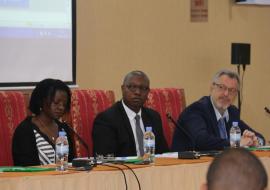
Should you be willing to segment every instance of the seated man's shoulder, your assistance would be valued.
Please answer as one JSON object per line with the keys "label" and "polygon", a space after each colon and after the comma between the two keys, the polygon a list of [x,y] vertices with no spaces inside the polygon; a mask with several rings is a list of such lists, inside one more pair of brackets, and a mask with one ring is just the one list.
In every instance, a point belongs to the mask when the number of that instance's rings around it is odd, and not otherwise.
{"label": "seated man's shoulder", "polygon": [[210,104],[211,106],[210,102],[211,102],[209,97],[207,96],[205,96],[200,99],[194,102],[185,108],[185,109],[183,113],[185,113],[185,112],[188,113],[192,112],[201,111],[205,112],[209,107]]}
{"label": "seated man's shoulder", "polygon": [[121,113],[121,103],[117,102],[112,105],[112,106],[97,114],[96,118],[115,118],[117,114],[118,115],[121,115],[122,111]]}
{"label": "seated man's shoulder", "polygon": [[231,105],[228,107],[228,111],[231,113],[239,114],[239,110],[238,109],[235,105]]}
{"label": "seated man's shoulder", "polygon": [[160,117],[159,111],[158,113],[156,110],[155,110],[151,108],[143,107],[144,112],[149,115],[151,116],[151,115],[156,117]]}

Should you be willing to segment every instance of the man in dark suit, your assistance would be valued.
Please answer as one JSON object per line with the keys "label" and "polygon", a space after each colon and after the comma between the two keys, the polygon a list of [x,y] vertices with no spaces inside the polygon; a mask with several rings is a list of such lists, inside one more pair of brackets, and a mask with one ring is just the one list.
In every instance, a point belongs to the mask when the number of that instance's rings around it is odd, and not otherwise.
{"label": "man in dark suit", "polygon": [[115,103],[112,107],[97,115],[94,122],[93,131],[94,153],[100,155],[114,154],[114,156],[143,156],[143,134],[147,126],[151,126],[152,130],[155,135],[156,153],[168,152],[168,147],[164,138],[161,119],[159,114],[154,110],[143,107],[148,95],[150,82],[146,74],[141,71],[132,71],[125,76],[123,83],[121,87],[122,91],[122,100]]}
{"label": "man in dark suit", "polygon": [[[245,122],[240,119],[240,115],[238,109],[232,104],[236,97],[240,86],[240,81],[237,74],[228,70],[220,70],[214,77],[210,89],[210,96],[203,97],[186,108],[179,117],[178,121],[178,125],[175,130],[173,138],[172,149],[173,151],[196,150],[219,150],[230,146],[229,135],[230,129],[232,125],[232,122],[237,121],[242,133],[240,144],[240,146],[256,146],[260,144],[264,144],[264,139],[262,135],[256,132],[248,126]],[[183,129],[179,128],[183,126]]]}

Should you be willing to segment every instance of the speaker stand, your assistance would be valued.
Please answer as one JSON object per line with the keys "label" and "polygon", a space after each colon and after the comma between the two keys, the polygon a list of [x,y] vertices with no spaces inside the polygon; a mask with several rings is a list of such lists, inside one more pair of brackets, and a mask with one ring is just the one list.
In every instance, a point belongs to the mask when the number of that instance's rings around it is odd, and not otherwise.
{"label": "speaker stand", "polygon": [[[240,84],[238,92],[238,106],[240,117],[241,115],[241,89],[240,91],[241,87],[240,88],[241,84]],[[241,71],[240,67],[240,63],[239,65],[238,63],[237,68],[239,79],[239,81],[241,77],[241,73],[240,69]]]}

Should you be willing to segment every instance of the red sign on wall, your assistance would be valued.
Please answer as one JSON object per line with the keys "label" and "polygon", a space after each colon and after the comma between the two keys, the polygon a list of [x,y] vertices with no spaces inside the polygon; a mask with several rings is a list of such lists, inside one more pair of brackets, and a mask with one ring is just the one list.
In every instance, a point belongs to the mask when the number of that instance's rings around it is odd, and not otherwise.
{"label": "red sign on wall", "polygon": [[191,2],[191,22],[207,22],[208,20],[208,0],[193,0],[189,1]]}

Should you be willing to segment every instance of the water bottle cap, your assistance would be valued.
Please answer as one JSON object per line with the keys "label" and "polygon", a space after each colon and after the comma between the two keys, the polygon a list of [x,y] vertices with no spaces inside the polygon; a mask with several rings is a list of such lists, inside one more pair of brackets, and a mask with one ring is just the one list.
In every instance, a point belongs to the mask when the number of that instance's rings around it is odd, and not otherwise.
{"label": "water bottle cap", "polygon": [[152,132],[152,127],[150,126],[145,128],[147,129],[146,130],[147,132],[150,131]]}
{"label": "water bottle cap", "polygon": [[59,137],[62,136],[60,137],[65,136],[66,136],[66,132],[64,131],[59,131]]}
{"label": "water bottle cap", "polygon": [[234,126],[238,126],[238,122],[232,122],[233,127]]}

